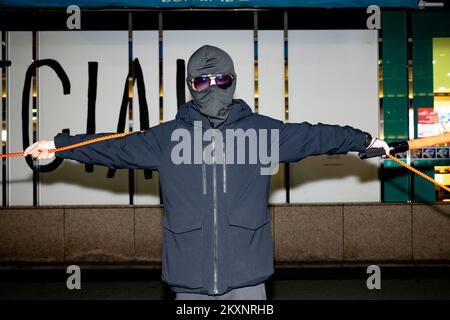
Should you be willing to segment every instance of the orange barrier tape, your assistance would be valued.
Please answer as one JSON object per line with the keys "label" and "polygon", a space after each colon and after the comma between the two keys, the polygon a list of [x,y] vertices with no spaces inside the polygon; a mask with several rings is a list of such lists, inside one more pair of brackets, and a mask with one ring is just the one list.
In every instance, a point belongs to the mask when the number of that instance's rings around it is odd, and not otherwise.
{"label": "orange barrier tape", "polygon": [[389,154],[387,156],[392,160],[398,163],[408,169],[417,174],[423,178],[442,188],[447,191],[450,192],[450,188],[438,182],[427,175],[414,168],[398,159],[395,157]]}
{"label": "orange barrier tape", "polygon": [[[58,148],[48,150],[49,153],[57,152],[79,147],[101,141],[122,137],[135,133],[139,132],[143,132],[145,130],[141,130],[137,131],[113,134],[87,140],[74,144]],[[420,148],[421,146],[425,146],[443,143],[450,141],[450,132],[441,136],[411,140],[409,142],[410,149],[415,148]],[[441,184],[418,170],[412,167],[393,156],[388,153],[387,157],[396,162],[415,173],[427,180],[449,192],[450,192],[450,188],[446,186]],[[0,154],[0,158],[13,157],[24,156],[24,151],[19,153]],[[410,146],[413,144],[413,147]]]}

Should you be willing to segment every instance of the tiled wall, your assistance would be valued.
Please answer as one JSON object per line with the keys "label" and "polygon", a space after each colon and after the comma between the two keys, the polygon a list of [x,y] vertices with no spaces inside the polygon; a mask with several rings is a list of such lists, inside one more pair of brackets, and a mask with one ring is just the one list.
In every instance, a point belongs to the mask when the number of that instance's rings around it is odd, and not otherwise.
{"label": "tiled wall", "polygon": [[[322,263],[333,264],[367,262],[390,263],[421,263],[441,261],[450,261],[450,205],[440,204],[338,204],[311,205],[292,204],[288,205],[271,205],[269,209],[273,218],[271,222],[274,239],[275,262],[279,264],[295,264]],[[158,206],[52,206],[39,208],[25,207],[4,208],[0,210],[0,265],[29,263],[34,264],[83,263],[90,264],[153,265],[158,266],[161,260],[162,228],[160,224],[164,210]]]}

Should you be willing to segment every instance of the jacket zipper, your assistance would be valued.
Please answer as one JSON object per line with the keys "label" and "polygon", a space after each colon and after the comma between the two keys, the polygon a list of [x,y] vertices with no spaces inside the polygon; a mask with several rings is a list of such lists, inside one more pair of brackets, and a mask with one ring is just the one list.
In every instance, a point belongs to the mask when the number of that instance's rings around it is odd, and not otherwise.
{"label": "jacket zipper", "polygon": [[218,218],[217,197],[217,188],[216,159],[215,138],[213,135],[212,139],[213,153],[213,204],[214,226],[214,294],[218,294],[218,238],[217,222]]}
{"label": "jacket zipper", "polygon": [[223,156],[223,193],[224,193],[228,192],[226,191],[227,187],[226,182],[227,184],[226,177],[226,158],[225,147],[225,143],[222,144]]}

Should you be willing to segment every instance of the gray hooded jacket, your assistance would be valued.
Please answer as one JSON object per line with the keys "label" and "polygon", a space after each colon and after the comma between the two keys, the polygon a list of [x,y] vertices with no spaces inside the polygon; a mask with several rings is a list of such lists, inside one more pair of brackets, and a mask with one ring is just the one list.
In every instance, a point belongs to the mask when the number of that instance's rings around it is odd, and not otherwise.
{"label": "gray hooded jacket", "polygon": [[[203,134],[211,127],[210,121],[189,101],[179,109],[176,119],[125,137],[103,141],[56,153],[57,157],[76,160],[80,162],[101,165],[111,168],[152,169],[159,172],[164,209],[162,224],[164,228],[162,266],[162,279],[177,292],[186,292],[210,294],[223,294],[234,288],[257,284],[269,278],[273,272],[273,245],[268,207],[270,175],[261,175],[261,164],[232,164],[201,161],[196,163],[173,163],[172,152],[180,142],[171,136],[180,128],[194,137],[194,129]],[[280,162],[298,161],[308,156],[324,154],[344,154],[350,151],[362,151],[367,134],[353,127],[321,124],[313,125],[306,122],[285,124],[269,117],[253,113],[248,105],[242,100],[232,100],[227,118],[216,132],[223,137],[223,143],[219,143],[220,139],[203,139],[202,147],[210,151],[224,151],[226,159],[233,153],[236,158],[237,143],[233,149],[226,149],[227,142],[225,129],[256,129],[276,129],[279,134],[279,139],[268,138],[268,143],[278,145]],[[113,133],[71,135],[60,133],[55,136],[55,146],[60,147]]]}

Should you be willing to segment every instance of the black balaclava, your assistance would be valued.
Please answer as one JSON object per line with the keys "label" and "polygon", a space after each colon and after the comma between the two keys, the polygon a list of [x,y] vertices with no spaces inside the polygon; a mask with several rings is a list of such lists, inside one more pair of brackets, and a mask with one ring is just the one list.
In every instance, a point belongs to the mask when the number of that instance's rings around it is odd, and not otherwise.
{"label": "black balaclava", "polygon": [[[232,103],[234,93],[236,86],[236,76],[232,59],[224,50],[206,44],[193,53],[188,62],[187,69],[187,77],[188,87],[193,98],[194,106],[204,115],[208,118],[213,128],[217,128],[227,119],[229,112],[229,107]],[[189,81],[196,77],[204,75],[215,75],[217,74],[232,74],[234,79],[231,86],[225,89],[222,89],[215,85],[212,85],[208,88],[202,91],[194,91]]]}

